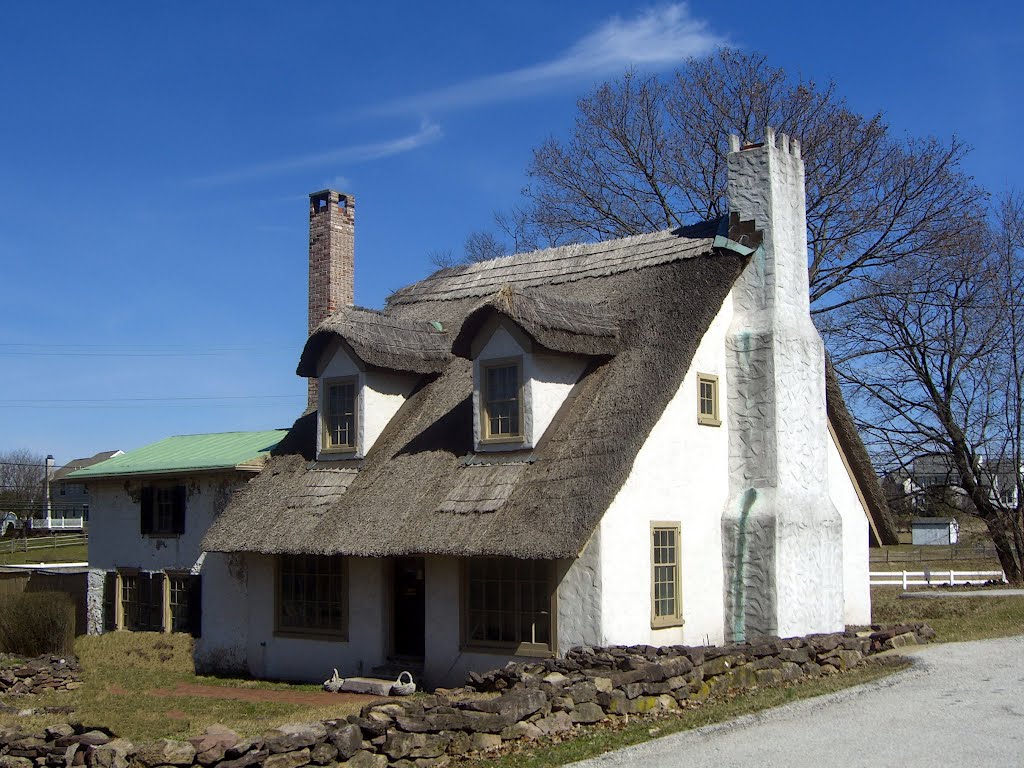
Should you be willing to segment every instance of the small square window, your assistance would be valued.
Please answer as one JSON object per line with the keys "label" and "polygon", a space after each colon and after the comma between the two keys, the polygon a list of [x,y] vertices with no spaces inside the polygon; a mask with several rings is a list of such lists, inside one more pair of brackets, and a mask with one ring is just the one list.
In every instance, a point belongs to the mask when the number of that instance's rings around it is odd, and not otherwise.
{"label": "small square window", "polygon": [[143,486],[140,505],[141,533],[148,536],[175,536],[185,533],[186,491],[185,486]]}
{"label": "small square window", "polygon": [[698,390],[698,423],[703,425],[720,426],[721,422],[719,414],[719,380],[717,376],[706,374],[697,374]]}
{"label": "small square window", "polygon": [[497,364],[481,365],[481,439],[485,441],[519,441],[522,436],[522,395],[520,365],[518,361],[512,362],[504,361]]}
{"label": "small square window", "polygon": [[340,452],[356,451],[357,446],[357,383],[355,379],[326,381],[323,402],[322,430],[323,434],[322,447],[323,451]]}
{"label": "small square window", "polygon": [[653,524],[651,529],[652,533],[652,588],[651,592],[652,602],[651,622],[654,628],[680,625],[682,622],[679,568],[679,526],[672,524]]}

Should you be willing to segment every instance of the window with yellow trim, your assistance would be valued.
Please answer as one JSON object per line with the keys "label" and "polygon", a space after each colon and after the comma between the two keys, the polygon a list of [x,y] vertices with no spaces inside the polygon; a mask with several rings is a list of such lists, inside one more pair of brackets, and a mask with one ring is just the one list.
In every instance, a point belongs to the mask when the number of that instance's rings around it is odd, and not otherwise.
{"label": "window with yellow trim", "polygon": [[520,362],[505,362],[481,365],[482,390],[481,394],[482,408],[481,418],[482,424],[482,440],[513,441],[522,439],[522,395]]}
{"label": "window with yellow trim", "polygon": [[719,380],[717,376],[706,374],[697,374],[698,388],[698,423],[706,425],[717,426],[721,425],[719,414]]}
{"label": "window with yellow trim", "polygon": [[654,524],[651,529],[652,541],[652,591],[652,627],[676,626],[681,624],[681,607],[679,561],[679,526]]}
{"label": "window with yellow trim", "polygon": [[325,382],[324,403],[324,412],[322,421],[323,439],[323,451],[355,451],[357,447],[357,383],[355,378],[340,380],[329,380]]}
{"label": "window with yellow trim", "polygon": [[531,653],[549,652],[553,647],[553,612],[554,588],[551,562],[541,560],[523,560],[508,558],[473,558],[466,563],[465,574],[464,638],[467,645],[499,648],[517,653]]}

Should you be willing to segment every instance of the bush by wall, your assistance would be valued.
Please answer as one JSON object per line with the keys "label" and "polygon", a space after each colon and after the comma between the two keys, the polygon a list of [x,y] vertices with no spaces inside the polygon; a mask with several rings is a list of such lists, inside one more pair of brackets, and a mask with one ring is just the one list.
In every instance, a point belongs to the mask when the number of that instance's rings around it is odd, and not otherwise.
{"label": "bush by wall", "polygon": [[47,654],[68,655],[72,653],[75,633],[75,604],[67,594],[58,592],[28,592],[24,593],[0,596],[0,651],[29,657],[34,657]]}

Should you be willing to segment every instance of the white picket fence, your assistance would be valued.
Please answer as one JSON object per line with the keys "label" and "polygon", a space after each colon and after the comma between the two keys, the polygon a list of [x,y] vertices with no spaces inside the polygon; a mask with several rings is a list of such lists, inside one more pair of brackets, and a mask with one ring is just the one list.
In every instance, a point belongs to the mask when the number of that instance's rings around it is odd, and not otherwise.
{"label": "white picket fence", "polygon": [[950,586],[970,584],[980,584],[992,581],[1000,581],[1006,583],[1005,573],[1001,570],[995,571],[979,571],[926,570],[918,571],[870,572],[870,586],[901,586],[905,590],[912,586]]}

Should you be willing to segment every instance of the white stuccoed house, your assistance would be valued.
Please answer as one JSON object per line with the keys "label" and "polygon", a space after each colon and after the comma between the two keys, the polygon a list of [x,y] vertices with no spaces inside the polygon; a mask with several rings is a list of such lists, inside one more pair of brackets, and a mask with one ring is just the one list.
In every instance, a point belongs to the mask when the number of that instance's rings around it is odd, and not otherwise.
{"label": "white stuccoed house", "polygon": [[799,635],[870,622],[868,546],[892,539],[884,500],[809,316],[803,167],[798,143],[768,131],[764,143],[741,147],[735,138],[728,156],[730,216],[677,230],[533,252],[441,271],[393,294],[382,312],[352,307],[354,199],[330,190],[310,195],[310,329],[297,373],[312,380],[310,404],[259,474],[232,498],[204,538],[203,633],[195,649],[199,668],[240,670],[259,677],[321,680],[337,667],[344,677],[395,664],[413,669],[432,685],[449,684],[517,657],[559,655],[575,645],[717,643],[766,635]]}

